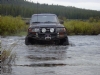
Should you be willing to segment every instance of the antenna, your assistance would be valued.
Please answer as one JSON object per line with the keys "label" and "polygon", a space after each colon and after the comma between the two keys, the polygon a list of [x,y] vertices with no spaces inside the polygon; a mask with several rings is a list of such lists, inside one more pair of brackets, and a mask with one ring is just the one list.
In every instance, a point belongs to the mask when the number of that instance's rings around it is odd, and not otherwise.
{"label": "antenna", "polygon": [[38,0],[37,2],[37,23],[38,21]]}
{"label": "antenna", "polygon": [[38,0],[37,2],[37,15],[38,13]]}

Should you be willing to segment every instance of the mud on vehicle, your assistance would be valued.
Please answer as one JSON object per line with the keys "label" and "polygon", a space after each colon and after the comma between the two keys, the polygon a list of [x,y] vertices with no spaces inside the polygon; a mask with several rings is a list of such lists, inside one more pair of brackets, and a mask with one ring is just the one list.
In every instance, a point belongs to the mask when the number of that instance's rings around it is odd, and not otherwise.
{"label": "mud on vehicle", "polygon": [[29,25],[30,25],[28,29],[28,33],[26,37],[25,38],[25,44],[28,45],[39,44],[37,43],[41,44],[45,44],[43,43],[50,44],[51,43],[57,45],[68,45],[69,43],[67,35],[66,28],[62,25],[63,23],[63,21],[59,22],[58,17],[54,14],[33,14],[29,23]]}

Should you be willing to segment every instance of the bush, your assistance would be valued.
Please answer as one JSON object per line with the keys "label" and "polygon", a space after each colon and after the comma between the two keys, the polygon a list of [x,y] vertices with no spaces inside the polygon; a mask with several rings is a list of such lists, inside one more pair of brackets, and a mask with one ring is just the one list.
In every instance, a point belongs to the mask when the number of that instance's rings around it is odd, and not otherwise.
{"label": "bush", "polygon": [[65,21],[65,23],[64,24],[67,30],[67,32],[69,35],[73,34],[77,34],[76,35],[78,34],[85,35],[95,35],[100,34],[100,22],[91,22],[93,23],[86,21],[72,20],[70,21]]}
{"label": "bush", "polygon": [[10,35],[18,33],[21,31],[25,30],[26,28],[25,22],[24,22],[20,16],[16,17],[8,16],[0,16],[0,35]]}

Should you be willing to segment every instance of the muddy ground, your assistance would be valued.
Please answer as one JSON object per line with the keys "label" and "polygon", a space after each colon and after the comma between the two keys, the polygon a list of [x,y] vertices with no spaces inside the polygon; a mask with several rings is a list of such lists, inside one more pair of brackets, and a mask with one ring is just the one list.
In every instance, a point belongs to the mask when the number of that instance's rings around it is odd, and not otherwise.
{"label": "muddy ground", "polygon": [[5,46],[7,47],[14,43],[16,43],[17,44],[15,48],[14,47],[13,52],[16,52],[17,56],[15,63],[11,66],[7,66],[3,67],[2,71],[2,75],[100,75],[100,35],[95,36],[91,36],[85,35],[87,36],[68,36],[70,43],[70,45],[68,46],[61,46],[43,45],[31,45],[27,46],[24,44],[24,40],[25,36],[21,37],[15,36],[10,36],[3,38],[2,37],[0,38],[2,41],[2,46],[5,47]]}

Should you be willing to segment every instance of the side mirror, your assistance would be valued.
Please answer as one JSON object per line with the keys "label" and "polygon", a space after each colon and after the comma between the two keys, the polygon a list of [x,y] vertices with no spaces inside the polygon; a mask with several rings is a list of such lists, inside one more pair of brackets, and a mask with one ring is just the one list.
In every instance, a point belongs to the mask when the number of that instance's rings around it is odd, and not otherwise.
{"label": "side mirror", "polygon": [[26,25],[29,25],[31,23],[27,22],[26,21]]}
{"label": "side mirror", "polygon": [[64,21],[62,20],[60,20],[60,24],[64,24]]}

